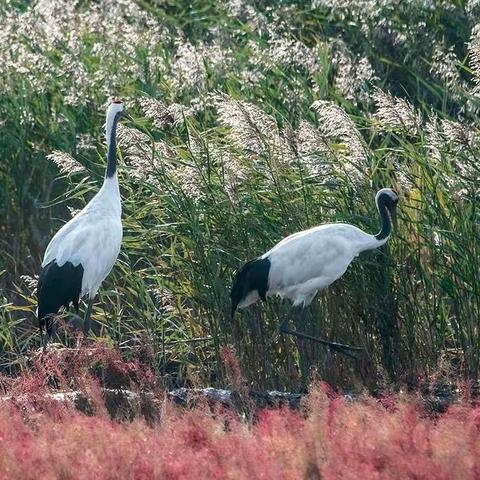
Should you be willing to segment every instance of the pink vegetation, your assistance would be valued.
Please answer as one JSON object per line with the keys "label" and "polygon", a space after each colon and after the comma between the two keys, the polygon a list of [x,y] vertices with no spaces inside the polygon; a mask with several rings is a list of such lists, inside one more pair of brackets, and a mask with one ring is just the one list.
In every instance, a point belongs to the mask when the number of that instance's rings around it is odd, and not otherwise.
{"label": "pink vegetation", "polygon": [[261,411],[255,424],[246,425],[232,415],[213,413],[203,407],[183,412],[165,402],[159,422],[150,426],[139,420],[121,424],[104,415],[88,416],[70,411],[54,417],[48,412],[25,416],[21,409],[7,403],[0,412],[0,478],[11,479],[204,479],[360,479],[419,479],[480,478],[480,407],[456,406],[436,420],[422,417],[412,404],[399,402],[395,411],[388,410],[372,401],[347,402],[342,399],[329,399],[318,393],[310,399],[309,412],[299,413],[284,409]]}
{"label": "pink vegetation", "polygon": [[[162,396],[160,389],[152,385],[158,411],[148,422],[139,415],[131,422],[112,420],[102,405],[102,391],[99,382],[95,388],[95,375],[75,371],[77,381],[74,387],[86,389],[92,403],[91,416],[79,413],[73,406],[45,399],[45,392],[60,388],[65,392],[68,382],[59,366],[55,379],[43,377],[39,368],[35,372],[36,381],[27,375],[19,384],[3,382],[5,395],[0,410],[0,479],[140,479],[325,479],[480,479],[480,407],[465,403],[451,407],[447,412],[434,418],[424,413],[416,401],[393,398],[383,404],[370,397],[349,401],[333,395],[321,386],[314,387],[299,412],[286,409],[257,411],[250,422],[232,412],[203,406],[181,409]],[[134,372],[133,363],[122,369],[116,358],[110,357],[111,364],[118,367],[114,378],[122,378],[131,390],[136,383],[144,390],[149,382]],[[90,372],[96,372],[98,366],[90,365]]]}

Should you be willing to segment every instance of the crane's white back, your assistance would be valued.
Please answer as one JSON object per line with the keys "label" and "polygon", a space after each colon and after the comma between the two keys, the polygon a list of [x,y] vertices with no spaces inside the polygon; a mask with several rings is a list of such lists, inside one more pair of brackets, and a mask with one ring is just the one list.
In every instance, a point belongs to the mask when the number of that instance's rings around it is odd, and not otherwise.
{"label": "crane's white back", "polygon": [[319,291],[341,277],[345,272],[352,261],[361,251],[371,248],[377,242],[374,236],[366,233],[354,226],[346,224],[330,224],[319,226],[297,233],[285,238],[260,258],[268,258],[271,263],[268,288],[268,295],[276,294],[292,300],[295,305],[308,305]]}

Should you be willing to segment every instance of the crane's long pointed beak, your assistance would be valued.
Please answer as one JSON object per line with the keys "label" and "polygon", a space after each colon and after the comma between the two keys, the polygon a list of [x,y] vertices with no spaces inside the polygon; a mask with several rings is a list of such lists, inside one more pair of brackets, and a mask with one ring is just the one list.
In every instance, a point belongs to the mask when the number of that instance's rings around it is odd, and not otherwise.
{"label": "crane's long pointed beak", "polygon": [[395,230],[398,228],[397,212],[397,208],[395,205],[390,211],[391,218],[393,226]]}

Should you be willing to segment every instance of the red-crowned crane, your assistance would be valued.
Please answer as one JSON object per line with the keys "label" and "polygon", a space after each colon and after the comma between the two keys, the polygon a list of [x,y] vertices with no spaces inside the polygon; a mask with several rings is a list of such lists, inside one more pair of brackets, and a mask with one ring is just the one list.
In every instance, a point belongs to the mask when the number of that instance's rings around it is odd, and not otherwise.
{"label": "red-crowned crane", "polygon": [[116,164],[116,128],[123,111],[123,103],[115,99],[108,108],[106,119],[107,163],[105,178],[102,187],[87,205],[55,234],[48,245],[44,257],[37,287],[38,299],[38,315],[40,331],[43,340],[43,328],[46,328],[47,334],[50,338],[52,331],[52,318],[62,306],[66,308],[72,303],[77,313],[79,300],[83,296],[88,296],[88,305],[84,320],[84,333],[87,334],[90,328],[90,321],[93,302],[100,285],[110,272],[118,256],[122,240],[121,204]]}
{"label": "red-crowned crane", "polygon": [[[243,265],[236,273],[231,291],[231,309],[232,318],[237,308],[249,307],[259,299],[266,301],[267,297],[275,295],[290,299],[294,306],[308,306],[320,290],[325,288],[343,275],[354,258],[364,251],[374,249],[386,244],[391,232],[391,221],[396,224],[396,212],[398,201],[398,195],[392,189],[384,188],[377,192],[375,199],[382,225],[380,232],[376,235],[369,234],[350,224],[337,223],[320,225],[288,236],[263,255]],[[280,328],[282,332],[313,340],[328,346],[332,349],[351,356],[350,350],[362,350],[359,348],[315,338],[288,328],[288,322],[284,322]]]}

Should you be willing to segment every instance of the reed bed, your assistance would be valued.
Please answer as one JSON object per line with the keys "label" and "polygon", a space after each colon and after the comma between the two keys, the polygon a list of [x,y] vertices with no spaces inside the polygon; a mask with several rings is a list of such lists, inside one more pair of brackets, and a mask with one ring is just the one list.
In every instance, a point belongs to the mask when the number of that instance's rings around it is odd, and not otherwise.
{"label": "reed bed", "polygon": [[[129,355],[148,344],[152,351],[152,367],[170,385],[224,385],[226,373],[219,356],[224,345],[233,345],[250,388],[304,389],[312,377],[349,387],[371,387],[390,382],[413,382],[437,369],[454,376],[477,377],[479,368],[480,268],[478,87],[480,79],[479,9],[474,2],[379,1],[243,2],[180,1],[162,4],[128,0],[91,2],[17,0],[0,5],[0,184],[0,364],[6,374],[23,371],[29,351],[39,345],[35,316],[35,282],[44,249],[53,232],[89,200],[102,181],[105,153],[102,137],[103,112],[110,96],[122,97],[134,120],[122,123],[120,138],[124,239],[121,254],[94,307],[95,335]],[[375,233],[378,225],[373,197],[377,188],[394,186],[401,194],[399,227],[386,247],[360,256],[340,281],[321,294],[307,315],[276,299],[251,308],[232,320],[229,314],[229,289],[234,271],[243,262],[262,253],[286,235],[320,223],[344,221]],[[317,346],[280,336],[277,326],[288,316],[312,334],[365,347],[368,359],[358,364]],[[67,331],[65,343],[74,341]]]}

